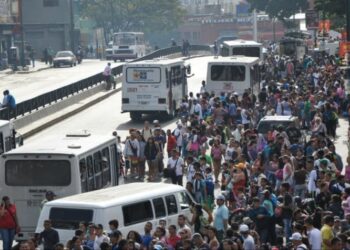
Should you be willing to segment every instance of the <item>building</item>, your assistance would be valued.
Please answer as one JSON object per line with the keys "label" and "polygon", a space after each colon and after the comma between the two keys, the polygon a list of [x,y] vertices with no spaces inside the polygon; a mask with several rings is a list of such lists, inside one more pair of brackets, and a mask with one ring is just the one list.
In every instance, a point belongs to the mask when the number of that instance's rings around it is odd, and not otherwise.
{"label": "building", "polygon": [[18,23],[17,14],[17,8],[16,1],[8,0],[0,0],[0,69],[6,67],[9,53],[10,53],[10,49],[13,44],[14,38],[14,34],[16,31],[17,21]]}
{"label": "building", "polygon": [[22,0],[22,10],[24,30],[24,34],[25,44],[30,46],[35,50],[37,59],[41,57],[42,53],[45,48],[50,48],[54,53],[60,50],[70,50],[72,47],[71,34],[74,34],[74,30],[72,33],[72,27],[71,16],[73,16],[71,9],[72,0]]}

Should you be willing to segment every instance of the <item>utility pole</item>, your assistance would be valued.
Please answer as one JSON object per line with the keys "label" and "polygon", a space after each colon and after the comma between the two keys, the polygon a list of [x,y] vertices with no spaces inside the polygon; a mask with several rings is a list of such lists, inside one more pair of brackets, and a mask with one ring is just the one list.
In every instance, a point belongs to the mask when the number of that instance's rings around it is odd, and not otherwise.
{"label": "utility pole", "polygon": [[20,26],[20,37],[21,41],[20,56],[20,62],[22,67],[25,67],[25,58],[24,45],[25,47],[24,40],[24,33],[23,16],[23,0],[19,0],[19,8]]}
{"label": "utility pole", "polygon": [[73,0],[69,0],[70,17],[70,38],[71,50],[74,54],[75,50],[75,46],[74,31],[74,17],[73,4]]}
{"label": "utility pole", "polygon": [[347,40],[349,43],[350,39],[350,0],[347,0],[346,3],[346,9],[347,7],[346,11],[347,9],[346,14],[347,12],[346,17],[346,24]]}

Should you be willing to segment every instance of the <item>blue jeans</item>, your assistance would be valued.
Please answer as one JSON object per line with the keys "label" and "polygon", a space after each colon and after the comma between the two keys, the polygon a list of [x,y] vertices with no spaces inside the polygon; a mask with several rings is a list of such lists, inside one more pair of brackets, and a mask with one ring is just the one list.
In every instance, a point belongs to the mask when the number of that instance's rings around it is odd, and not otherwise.
{"label": "blue jeans", "polygon": [[15,229],[5,229],[1,228],[0,230],[0,234],[3,242],[3,250],[11,250],[13,241],[15,234]]}
{"label": "blue jeans", "polygon": [[290,241],[289,238],[291,237],[292,233],[292,219],[286,218],[283,219],[283,220],[284,236],[286,237],[286,241],[288,242]]}

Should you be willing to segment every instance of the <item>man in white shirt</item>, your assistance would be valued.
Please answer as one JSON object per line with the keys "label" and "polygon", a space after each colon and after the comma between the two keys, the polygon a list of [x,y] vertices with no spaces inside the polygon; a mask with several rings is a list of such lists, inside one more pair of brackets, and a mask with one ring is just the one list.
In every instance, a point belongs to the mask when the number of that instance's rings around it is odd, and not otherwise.
{"label": "man in white shirt", "polygon": [[95,227],[96,233],[96,237],[95,237],[93,249],[95,250],[99,250],[101,249],[100,246],[103,242],[109,243],[110,241],[109,237],[103,234],[103,226],[101,224],[97,224]]}
{"label": "man in white shirt", "polygon": [[240,225],[240,226],[239,230],[244,240],[243,245],[243,249],[246,250],[255,250],[255,245],[254,238],[250,235],[250,231],[248,226],[245,224]]}
{"label": "man in white shirt", "polygon": [[180,153],[181,153],[183,141],[183,135],[185,131],[184,132],[183,126],[181,122],[178,122],[176,127],[173,133],[176,139],[177,148]]}
{"label": "man in white shirt", "polygon": [[[132,176],[136,174],[137,174],[138,166],[138,159],[140,155],[140,146],[136,136],[136,130],[135,132],[134,130],[130,132],[130,137],[126,140],[124,150],[124,154],[125,158],[129,161],[131,174]],[[127,167],[126,170],[125,177],[127,174]]]}
{"label": "man in white shirt", "polygon": [[312,218],[309,217],[305,219],[304,224],[306,226],[308,239],[309,243],[309,249],[312,250],[317,250],[321,249],[322,241],[322,236],[321,231],[313,226],[313,222]]}
{"label": "man in white shirt", "polygon": [[193,102],[194,108],[193,112],[198,118],[198,120],[202,120],[203,118],[202,112],[202,108],[197,99],[194,99]]}
{"label": "man in white shirt", "polygon": [[168,160],[167,167],[173,171],[171,175],[171,179],[173,184],[177,184],[181,186],[183,185],[182,181],[184,165],[184,161],[179,155],[178,151],[175,149],[173,149],[172,152],[172,158],[171,156]]}

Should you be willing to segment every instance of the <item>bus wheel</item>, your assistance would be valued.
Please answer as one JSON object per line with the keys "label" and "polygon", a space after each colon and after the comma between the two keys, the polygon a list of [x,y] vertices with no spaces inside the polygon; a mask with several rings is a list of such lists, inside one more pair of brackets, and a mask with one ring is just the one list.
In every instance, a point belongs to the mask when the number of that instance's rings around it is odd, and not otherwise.
{"label": "bus wheel", "polygon": [[130,112],[130,116],[133,121],[140,121],[142,117],[142,114],[139,112]]}

